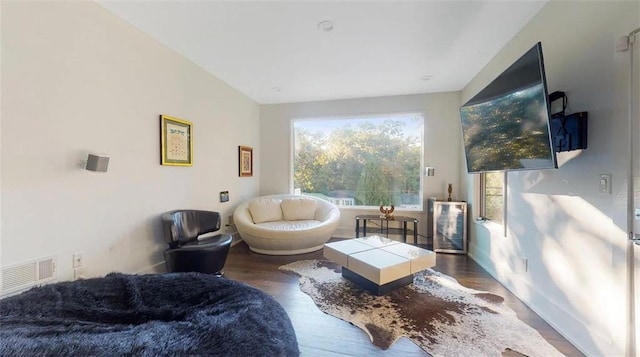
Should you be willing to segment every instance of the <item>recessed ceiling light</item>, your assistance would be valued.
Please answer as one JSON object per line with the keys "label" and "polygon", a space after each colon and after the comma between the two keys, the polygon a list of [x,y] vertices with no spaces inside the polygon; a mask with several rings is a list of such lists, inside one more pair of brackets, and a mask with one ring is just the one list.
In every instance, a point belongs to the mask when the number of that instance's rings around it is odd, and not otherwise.
{"label": "recessed ceiling light", "polygon": [[332,31],[334,29],[335,23],[332,21],[328,20],[324,20],[317,24],[318,29],[323,31],[328,32]]}
{"label": "recessed ceiling light", "polygon": [[426,81],[430,80],[434,77],[431,75],[424,75],[424,76],[420,78],[424,81]]}

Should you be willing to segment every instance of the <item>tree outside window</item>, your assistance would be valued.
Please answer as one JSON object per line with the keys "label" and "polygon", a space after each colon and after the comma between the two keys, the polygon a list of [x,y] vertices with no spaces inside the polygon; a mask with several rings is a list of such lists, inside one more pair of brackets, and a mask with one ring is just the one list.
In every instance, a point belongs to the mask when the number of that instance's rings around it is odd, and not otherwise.
{"label": "tree outside window", "polygon": [[482,216],[483,218],[495,223],[502,225],[504,221],[504,188],[505,172],[488,172],[482,174],[481,186],[482,192],[483,209]]}
{"label": "tree outside window", "polygon": [[293,121],[294,139],[294,163],[293,178],[294,188],[305,194],[315,195],[324,198],[341,206],[359,206],[376,207],[382,205],[390,205],[411,210],[422,210],[422,188],[421,175],[422,159],[423,117],[419,114],[395,114],[383,116],[351,118],[299,119]]}

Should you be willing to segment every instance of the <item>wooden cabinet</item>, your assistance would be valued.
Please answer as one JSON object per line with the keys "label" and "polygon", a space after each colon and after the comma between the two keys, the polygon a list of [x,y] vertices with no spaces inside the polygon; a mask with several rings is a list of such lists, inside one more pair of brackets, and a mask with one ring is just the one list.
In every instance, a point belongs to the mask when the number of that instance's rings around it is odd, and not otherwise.
{"label": "wooden cabinet", "polygon": [[466,254],[467,250],[467,203],[463,201],[442,201],[431,199],[429,201],[429,215],[428,219],[429,231],[433,240],[433,250],[436,252]]}

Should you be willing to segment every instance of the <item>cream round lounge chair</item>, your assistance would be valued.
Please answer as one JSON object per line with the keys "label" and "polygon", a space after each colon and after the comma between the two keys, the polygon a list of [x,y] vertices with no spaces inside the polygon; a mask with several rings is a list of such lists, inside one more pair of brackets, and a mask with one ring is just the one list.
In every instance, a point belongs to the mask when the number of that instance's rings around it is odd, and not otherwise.
{"label": "cream round lounge chair", "polygon": [[325,200],[312,196],[284,194],[257,197],[239,205],[234,212],[234,222],[242,239],[246,242],[251,250],[257,253],[272,255],[290,255],[306,253],[318,250],[329,240],[338,225],[340,217],[340,211],[335,205]]}

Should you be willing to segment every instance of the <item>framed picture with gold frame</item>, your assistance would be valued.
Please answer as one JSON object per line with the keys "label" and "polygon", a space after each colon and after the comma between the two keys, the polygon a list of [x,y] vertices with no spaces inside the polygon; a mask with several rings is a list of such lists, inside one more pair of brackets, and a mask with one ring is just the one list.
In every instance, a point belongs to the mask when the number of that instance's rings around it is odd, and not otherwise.
{"label": "framed picture with gold frame", "polygon": [[253,150],[251,147],[243,146],[239,146],[239,177],[249,177],[253,176]]}
{"label": "framed picture with gold frame", "polygon": [[192,166],[193,162],[193,126],[191,122],[166,115],[160,115],[161,137],[161,165],[184,166]]}

